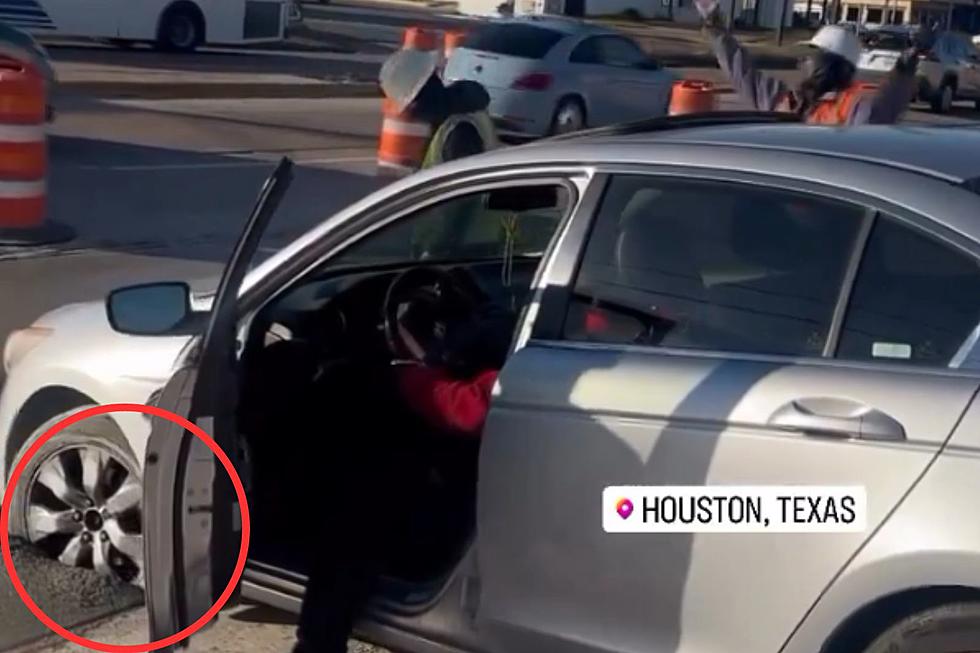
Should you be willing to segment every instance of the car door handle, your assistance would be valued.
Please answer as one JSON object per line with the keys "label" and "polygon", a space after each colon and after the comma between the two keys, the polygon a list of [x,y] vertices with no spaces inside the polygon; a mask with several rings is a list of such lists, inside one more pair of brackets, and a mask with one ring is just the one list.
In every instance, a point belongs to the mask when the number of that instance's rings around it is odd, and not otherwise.
{"label": "car door handle", "polygon": [[777,428],[800,432],[807,435],[840,437],[882,441],[901,441],[906,439],[905,430],[901,423],[880,410],[852,400],[830,397],[814,397],[793,400],[776,410],[769,419],[768,424]]}

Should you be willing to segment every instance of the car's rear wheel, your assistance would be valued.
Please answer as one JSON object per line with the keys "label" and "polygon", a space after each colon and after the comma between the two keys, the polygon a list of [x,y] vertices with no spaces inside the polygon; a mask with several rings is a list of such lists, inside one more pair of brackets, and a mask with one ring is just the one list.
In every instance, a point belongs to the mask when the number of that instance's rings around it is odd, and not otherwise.
{"label": "car's rear wheel", "polygon": [[[86,419],[63,430],[47,441],[27,463],[13,494],[10,521],[10,534],[27,540],[49,556],[69,566],[88,568],[123,581],[141,585],[143,577],[141,518],[142,483],[137,462],[125,439],[108,416],[101,415]],[[21,460],[33,443],[55,424],[71,413],[64,413],[41,425],[22,446],[13,464]]]}
{"label": "car's rear wheel", "polygon": [[158,47],[163,50],[179,52],[190,52],[194,50],[204,41],[204,26],[200,15],[189,6],[181,5],[170,8],[161,19],[158,36]]}
{"label": "car's rear wheel", "polygon": [[967,651],[980,651],[980,603],[956,603],[933,608],[908,617],[892,626],[881,635],[866,649],[863,653],[963,653]]}
{"label": "car's rear wheel", "polygon": [[578,98],[565,98],[559,102],[554,114],[550,130],[550,134],[557,135],[569,133],[581,130],[586,126],[586,116],[584,107]]}
{"label": "car's rear wheel", "polygon": [[955,93],[955,87],[948,81],[944,81],[931,100],[931,107],[934,112],[942,114],[948,113],[951,109],[953,104]]}

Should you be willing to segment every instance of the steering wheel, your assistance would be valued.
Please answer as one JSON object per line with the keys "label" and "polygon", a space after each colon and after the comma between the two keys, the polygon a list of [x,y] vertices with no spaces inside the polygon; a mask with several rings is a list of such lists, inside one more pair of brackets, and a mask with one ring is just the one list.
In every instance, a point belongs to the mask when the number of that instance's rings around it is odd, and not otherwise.
{"label": "steering wheel", "polygon": [[395,361],[438,363],[445,357],[445,338],[449,322],[465,317],[486,301],[487,297],[470,273],[461,267],[448,270],[425,266],[406,269],[394,278],[387,289],[383,305],[383,327],[388,350]]}

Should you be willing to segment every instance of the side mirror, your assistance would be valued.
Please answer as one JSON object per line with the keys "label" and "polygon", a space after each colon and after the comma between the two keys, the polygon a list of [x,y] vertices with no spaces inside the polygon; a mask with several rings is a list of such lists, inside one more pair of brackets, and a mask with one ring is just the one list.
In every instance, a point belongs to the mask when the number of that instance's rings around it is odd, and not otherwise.
{"label": "side mirror", "polygon": [[117,332],[133,335],[163,335],[172,333],[185,322],[192,314],[190,303],[190,287],[184,282],[161,282],[126,287],[112,291],[106,301],[107,315],[111,326]]}

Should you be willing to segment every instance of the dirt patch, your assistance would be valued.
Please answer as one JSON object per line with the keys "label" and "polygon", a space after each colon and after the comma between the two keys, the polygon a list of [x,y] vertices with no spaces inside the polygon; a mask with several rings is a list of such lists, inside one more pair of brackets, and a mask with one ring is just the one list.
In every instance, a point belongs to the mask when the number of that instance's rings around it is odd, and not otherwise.
{"label": "dirt patch", "polygon": [[[53,620],[66,627],[88,622],[130,608],[142,605],[144,598],[139,588],[114,581],[87,569],[68,567],[49,559],[23,540],[11,540],[11,553],[17,573],[29,595]],[[6,650],[41,636],[48,634],[48,630],[24,606],[4,571],[0,575],[0,650]]]}

